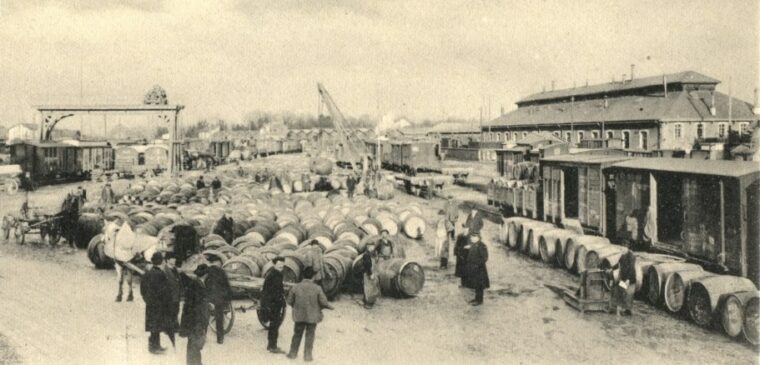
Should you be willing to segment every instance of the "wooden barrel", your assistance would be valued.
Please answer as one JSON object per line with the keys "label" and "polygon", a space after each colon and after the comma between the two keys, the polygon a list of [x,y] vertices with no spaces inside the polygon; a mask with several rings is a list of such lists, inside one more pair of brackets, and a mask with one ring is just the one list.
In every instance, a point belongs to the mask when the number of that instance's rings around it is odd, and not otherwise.
{"label": "wooden barrel", "polygon": [[690,318],[699,325],[704,326],[709,326],[712,322],[721,296],[727,294],[743,291],[758,291],[753,282],[746,278],[729,275],[719,275],[693,280],[687,296],[687,304]]}
{"label": "wooden barrel", "polygon": [[277,237],[282,237],[286,239],[290,242],[296,245],[306,239],[305,234],[306,236],[305,230],[299,229],[297,225],[292,224],[285,227],[279,231],[274,235]]}
{"label": "wooden barrel", "polygon": [[323,263],[324,275],[321,282],[322,287],[329,300],[332,299],[338,294],[343,283],[349,274],[352,264],[352,260],[337,254],[328,254],[323,256]]}
{"label": "wooden barrel", "polygon": [[508,225],[507,240],[507,245],[511,248],[516,249],[519,245],[522,240],[523,228],[523,224],[528,220],[524,218],[517,218],[509,221]]}
{"label": "wooden barrel", "polygon": [[91,239],[88,245],[87,250],[87,255],[89,259],[97,269],[110,269],[114,267],[114,260],[106,255],[104,251],[104,245],[103,234],[98,234]]}
{"label": "wooden barrel", "polygon": [[[586,259],[588,251],[599,249],[610,246],[609,240],[607,238],[595,236],[576,236],[578,237],[572,240],[574,248],[574,256],[575,272],[580,273],[587,270],[586,263]],[[569,241],[567,245],[570,245]],[[566,255],[566,260],[568,259]]]}
{"label": "wooden barrel", "polygon": [[619,258],[625,250],[625,248],[621,246],[610,244],[612,245],[603,246],[599,248],[595,248],[590,250],[586,253],[585,264],[586,270],[590,270],[600,268],[601,262],[607,257],[612,256],[616,256]]}
{"label": "wooden barrel", "polygon": [[566,247],[567,243],[570,239],[578,236],[575,232],[565,229],[557,233],[557,237],[555,251],[555,256],[558,267],[566,267],[565,262],[566,251]]}
{"label": "wooden barrel", "polygon": [[551,264],[557,263],[556,256],[557,248],[562,246],[560,243],[561,239],[559,238],[564,230],[565,229],[551,229],[542,231],[539,237],[539,250],[541,259],[544,263]]}
{"label": "wooden barrel", "polygon": [[[302,264],[292,257],[285,257],[283,262],[284,266],[282,271],[283,277],[283,282],[293,283],[297,283],[301,281],[302,269]],[[270,270],[274,269],[271,259],[262,267],[262,277],[266,277],[266,276]]]}
{"label": "wooden barrel", "polygon": [[709,276],[715,276],[715,274],[699,270],[692,270],[694,271],[675,272],[668,276],[668,277],[665,281],[663,292],[663,300],[666,308],[672,313],[677,313],[684,309],[688,292],[690,285],[693,280]]}
{"label": "wooden barrel", "polygon": [[536,258],[540,256],[539,239],[541,232],[549,230],[555,229],[554,225],[549,223],[539,222],[533,222],[524,225],[522,229],[527,229],[523,236],[525,241],[525,248],[530,257]]}
{"label": "wooden barrel", "polygon": [[760,298],[754,297],[748,300],[743,309],[743,316],[744,314],[742,332],[745,339],[750,343],[756,346],[760,345]]}
{"label": "wooden barrel", "polygon": [[397,258],[382,260],[378,263],[378,274],[381,291],[385,296],[400,297],[408,297],[415,296],[422,289],[425,279],[424,271],[420,265],[415,262],[407,261]]}
{"label": "wooden barrel", "polygon": [[418,214],[413,213],[408,215],[402,224],[403,230],[407,237],[414,239],[419,239],[423,237],[426,230],[427,226],[426,222],[422,216]]}
{"label": "wooden barrel", "polygon": [[368,235],[379,235],[382,228],[382,223],[381,223],[377,220],[373,218],[368,218],[362,222],[361,227],[367,234]]}
{"label": "wooden barrel", "polygon": [[376,218],[381,224],[382,228],[388,231],[390,235],[397,235],[399,231],[399,227],[397,219],[388,212],[379,214]]}
{"label": "wooden barrel", "polygon": [[676,272],[699,271],[703,271],[702,267],[698,265],[680,262],[669,262],[667,263],[661,263],[650,266],[646,274],[648,286],[647,298],[651,304],[656,305],[660,304],[663,299],[663,291],[666,280],[671,275]]}
{"label": "wooden barrel", "polygon": [[223,265],[228,259],[227,255],[224,254],[224,253],[217,250],[205,250],[201,253],[206,259],[207,261],[212,262],[216,261]]}
{"label": "wooden barrel", "polygon": [[261,271],[258,263],[253,260],[249,257],[245,256],[238,256],[230,259],[225,262],[222,267],[230,276],[241,275],[253,277],[261,277]]}
{"label": "wooden barrel", "polygon": [[736,292],[723,295],[719,300],[720,322],[724,332],[730,337],[735,338],[742,334],[744,319],[744,307],[751,298],[758,298],[759,293],[755,290],[751,291]]}

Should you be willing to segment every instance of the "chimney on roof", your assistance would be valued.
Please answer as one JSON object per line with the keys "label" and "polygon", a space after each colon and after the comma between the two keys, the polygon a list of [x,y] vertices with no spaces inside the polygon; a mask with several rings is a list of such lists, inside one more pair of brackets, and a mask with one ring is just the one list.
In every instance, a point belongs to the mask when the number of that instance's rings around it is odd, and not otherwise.
{"label": "chimney on roof", "polygon": [[754,115],[760,115],[760,89],[756,88],[754,90],[754,105],[752,110]]}
{"label": "chimney on roof", "polygon": [[717,110],[715,104],[715,93],[714,91],[710,93],[712,94],[711,95],[710,112],[711,116],[715,116],[717,112]]}
{"label": "chimney on roof", "polygon": [[551,91],[554,91],[555,89],[555,80],[552,80],[551,83]]}
{"label": "chimney on roof", "polygon": [[630,79],[632,81],[633,81],[635,74],[635,64],[631,64]]}

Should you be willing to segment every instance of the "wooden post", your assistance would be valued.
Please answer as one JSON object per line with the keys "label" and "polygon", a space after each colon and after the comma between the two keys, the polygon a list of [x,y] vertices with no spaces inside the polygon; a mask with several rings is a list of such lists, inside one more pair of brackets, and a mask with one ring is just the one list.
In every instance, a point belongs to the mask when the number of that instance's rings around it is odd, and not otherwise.
{"label": "wooden post", "polygon": [[[651,237],[652,243],[656,242],[658,239],[658,229],[657,225],[658,221],[657,215],[658,217],[657,186],[657,181],[653,173],[649,172],[649,184],[650,204],[650,208],[653,212],[652,217],[653,232]],[[645,222],[641,222],[641,224],[645,224]]]}
{"label": "wooden post", "polygon": [[559,210],[560,210],[559,214],[560,222],[564,222],[565,220],[565,173],[563,169],[560,169],[560,175],[559,198]]}
{"label": "wooden post", "polygon": [[721,264],[725,264],[725,251],[726,247],[725,242],[725,190],[724,183],[722,179],[719,180],[720,202],[720,234],[721,256]]}

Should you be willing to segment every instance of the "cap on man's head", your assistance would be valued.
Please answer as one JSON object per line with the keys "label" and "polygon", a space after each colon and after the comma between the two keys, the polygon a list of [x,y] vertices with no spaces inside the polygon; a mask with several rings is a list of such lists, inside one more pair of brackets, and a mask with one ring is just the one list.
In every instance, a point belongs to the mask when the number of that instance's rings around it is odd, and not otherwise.
{"label": "cap on man's head", "polygon": [[156,252],[152,255],[151,259],[151,263],[154,265],[159,265],[163,263],[163,254],[162,256],[161,252]]}
{"label": "cap on man's head", "polygon": [[319,241],[315,239],[314,239],[310,241],[309,244],[310,245],[319,245]]}
{"label": "cap on man's head", "polygon": [[276,257],[272,259],[272,263],[275,264],[279,262],[284,262],[284,257],[280,256],[276,256]]}
{"label": "cap on man's head", "polygon": [[307,279],[312,279],[315,273],[312,267],[308,267],[304,269],[303,273],[303,277]]}
{"label": "cap on man's head", "polygon": [[198,277],[201,277],[207,274],[208,272],[208,266],[205,264],[201,264],[197,266],[198,267],[194,270],[194,274]]}

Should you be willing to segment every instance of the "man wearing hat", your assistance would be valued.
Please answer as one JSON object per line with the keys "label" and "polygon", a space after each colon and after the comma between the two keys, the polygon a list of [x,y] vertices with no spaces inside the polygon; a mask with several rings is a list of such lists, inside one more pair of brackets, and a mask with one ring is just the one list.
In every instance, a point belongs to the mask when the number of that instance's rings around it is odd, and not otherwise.
{"label": "man wearing hat", "polygon": [[483,226],[483,220],[481,214],[476,210],[478,209],[473,208],[470,213],[467,217],[465,224],[465,229],[468,235],[474,233],[479,235],[481,230]]}
{"label": "man wearing hat", "polygon": [[178,318],[180,306],[180,300],[182,296],[182,283],[180,275],[176,265],[176,258],[174,252],[166,252],[165,257],[165,264],[163,268],[169,284],[170,292],[170,300],[166,315],[167,333],[172,343],[173,347],[175,347],[175,334],[179,328]]}
{"label": "man wearing hat", "polygon": [[387,229],[381,229],[381,238],[377,242],[377,252],[378,258],[383,260],[392,258],[394,255],[394,246]]}
{"label": "man wearing hat", "polygon": [[180,336],[188,338],[186,361],[187,365],[201,365],[202,361],[201,352],[204,347],[210,314],[204,281],[208,274],[208,268],[205,264],[201,264],[193,271],[196,278],[186,277],[186,286],[184,307],[182,313],[182,319],[180,325]]}
{"label": "man wearing hat", "polygon": [[206,278],[204,280],[208,300],[214,307],[214,314],[216,325],[217,344],[223,344],[224,336],[224,310],[232,300],[232,292],[226,272],[220,266],[220,262],[214,260],[208,267]]}
{"label": "man wearing hat", "polygon": [[106,209],[113,204],[114,204],[114,193],[111,187],[111,183],[106,183],[103,188],[101,192],[101,197],[100,202],[103,209]]}
{"label": "man wearing hat", "polygon": [[284,258],[280,256],[276,256],[272,261],[274,269],[269,271],[265,278],[262,290],[261,304],[261,308],[264,313],[264,317],[268,320],[269,324],[268,331],[268,341],[267,350],[272,353],[285,353],[277,346],[279,328],[282,323],[285,305],[286,307],[282,272],[284,265]]}
{"label": "man wearing hat", "polygon": [[368,241],[365,251],[362,256],[363,280],[363,297],[364,307],[368,309],[372,308],[380,294],[379,281],[377,274],[378,255],[374,241]]}
{"label": "man wearing hat", "polygon": [[322,249],[317,240],[310,240],[308,247],[304,254],[304,267],[310,267],[313,269],[314,273],[313,281],[318,284],[321,284],[321,280],[323,279],[323,259],[322,255],[323,253]]}
{"label": "man wearing hat", "polygon": [[171,291],[169,282],[165,273],[161,268],[163,262],[163,258],[161,252],[157,252],[152,255],[151,259],[152,267],[145,274],[142,278],[140,289],[142,297],[146,304],[145,315],[145,331],[150,332],[149,343],[149,352],[153,354],[159,354],[166,350],[160,344],[160,333],[166,331],[167,317],[167,312],[171,298]]}
{"label": "man wearing hat", "polygon": [[466,271],[465,282],[466,286],[475,290],[475,299],[469,302],[474,306],[483,304],[483,299],[484,289],[489,288],[490,284],[486,263],[488,259],[488,252],[487,248],[480,239],[479,233],[470,233],[470,241],[465,270]]}
{"label": "man wearing hat", "polygon": [[291,359],[295,359],[298,353],[301,341],[305,332],[306,333],[304,355],[304,361],[313,361],[312,352],[317,324],[323,320],[322,309],[334,309],[327,300],[326,296],[321,287],[313,282],[312,278],[314,273],[311,268],[306,268],[303,273],[304,279],[293,287],[289,292],[286,300],[288,304],[292,306],[294,326],[294,332],[291,343],[290,350],[287,357]]}
{"label": "man wearing hat", "polygon": [[456,203],[453,199],[453,195],[447,195],[447,203],[444,211],[446,220],[446,228],[447,232],[450,242],[453,242],[455,238],[455,228],[459,218],[459,209]]}

